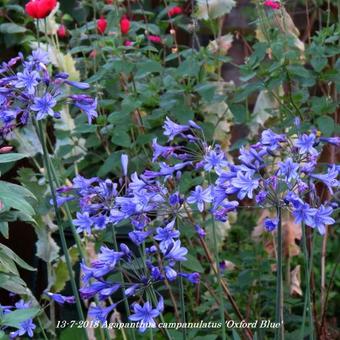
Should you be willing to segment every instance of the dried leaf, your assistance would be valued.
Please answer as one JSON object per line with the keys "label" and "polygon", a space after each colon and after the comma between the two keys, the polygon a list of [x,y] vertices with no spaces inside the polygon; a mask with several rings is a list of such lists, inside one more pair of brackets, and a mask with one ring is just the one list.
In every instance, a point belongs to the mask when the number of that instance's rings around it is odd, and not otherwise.
{"label": "dried leaf", "polygon": [[290,294],[293,296],[302,296],[303,294],[300,284],[301,284],[301,267],[302,266],[298,265],[291,271],[290,276]]}
{"label": "dried leaf", "polygon": [[268,233],[265,229],[263,225],[266,217],[274,217],[274,214],[267,209],[263,209],[263,210],[260,216],[257,224],[254,228],[252,232],[252,238],[254,242],[258,243],[262,242],[264,246],[265,251],[267,252],[269,256],[275,258],[275,250],[273,238],[273,233]]}
{"label": "dried leaf", "polygon": [[287,256],[291,257],[296,256],[300,254],[300,247],[296,244],[296,240],[301,240],[302,234],[301,224],[296,224],[291,216],[284,218],[283,220],[284,242],[284,252],[285,256]]}
{"label": "dried leaf", "polygon": [[[283,238],[283,245],[284,253],[286,257],[291,257],[299,255],[300,251],[300,247],[296,244],[296,240],[300,240],[302,235],[301,232],[301,225],[295,223],[293,217],[288,213],[283,213],[282,218]],[[271,218],[275,217],[275,213],[271,212],[267,209],[264,209],[260,216],[257,224],[253,230],[252,235],[252,239],[257,243],[263,242],[265,251],[272,257],[275,258],[276,255],[274,246],[275,246],[272,236],[276,234],[276,232],[268,233],[263,226],[264,220],[267,217]]]}
{"label": "dried leaf", "polygon": [[233,37],[233,35],[229,33],[229,34],[224,35],[214,40],[209,42],[208,49],[211,52],[215,54],[222,55],[226,55],[231,47],[232,47]]}
{"label": "dried leaf", "polygon": [[230,13],[233,8],[236,4],[237,3],[233,0],[197,0],[197,4],[196,17],[199,19],[209,20],[210,19],[215,19],[223,16],[226,14]]}
{"label": "dried leaf", "polygon": [[[254,136],[258,134],[259,128],[263,126],[270,117],[272,117],[279,108],[279,103],[272,94],[265,90],[264,90],[259,93],[253,111],[252,116],[252,120],[250,124],[251,135]],[[278,97],[283,95],[283,90],[281,86],[279,88],[273,91]]]}

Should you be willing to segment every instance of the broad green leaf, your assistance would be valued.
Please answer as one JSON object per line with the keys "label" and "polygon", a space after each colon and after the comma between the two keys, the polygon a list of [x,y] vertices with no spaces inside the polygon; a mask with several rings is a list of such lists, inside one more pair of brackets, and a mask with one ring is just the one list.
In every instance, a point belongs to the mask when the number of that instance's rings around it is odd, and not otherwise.
{"label": "broad green leaf", "polygon": [[4,24],[0,24],[0,33],[14,34],[15,33],[23,33],[27,31],[27,30],[25,27],[17,25],[18,24],[12,23],[2,23]]}
{"label": "broad green leaf", "polygon": [[152,60],[145,60],[140,63],[137,64],[137,67],[136,78],[141,77],[143,77],[150,73],[161,73],[162,71],[162,67],[160,63],[156,61]]}
{"label": "broad green leaf", "polygon": [[30,290],[26,287],[26,283],[18,276],[13,274],[4,273],[0,273],[0,288],[4,289],[13,293],[15,293],[21,295],[30,295]]}
{"label": "broad green leaf", "polygon": [[11,273],[15,275],[19,275],[17,268],[14,261],[9,257],[2,251],[0,249],[0,272],[6,273],[9,274]]}
{"label": "broad green leaf", "polygon": [[18,210],[30,216],[34,215],[34,210],[30,204],[27,201],[26,197],[34,198],[33,194],[30,191],[23,187],[15,184],[2,181],[0,181],[0,199],[7,208],[13,208]]}
{"label": "broad green leaf", "polygon": [[334,131],[335,127],[335,123],[333,119],[329,116],[325,116],[327,115],[320,117],[317,120],[317,124],[319,129],[322,133],[323,135],[327,137],[331,136]]}
{"label": "broad green leaf", "polygon": [[26,309],[21,309],[8,313],[4,315],[1,321],[2,326],[20,328],[20,323],[26,320],[33,318],[38,314],[40,310],[37,308],[28,308]]}
{"label": "broad green leaf", "polygon": [[3,236],[4,237],[7,239],[8,239],[8,222],[4,221],[0,221],[0,232]]}
{"label": "broad green leaf", "polygon": [[33,271],[37,270],[36,269],[32,267],[23,260],[17,255],[9,248],[6,246],[2,244],[0,244],[0,251],[2,251],[10,258],[14,261],[21,267],[27,270]]}
{"label": "broad green leaf", "polygon": [[0,163],[5,163],[14,162],[21,159],[26,157],[26,155],[18,153],[9,153],[7,154],[0,154]]}
{"label": "broad green leaf", "polygon": [[187,261],[184,261],[182,262],[182,266],[188,269],[196,272],[203,273],[204,271],[203,267],[197,259],[197,258],[190,254],[187,254],[186,257],[187,257]]}
{"label": "broad green leaf", "polygon": [[113,135],[111,139],[112,143],[116,144],[116,145],[124,147],[129,148],[132,146],[130,137],[128,133],[124,131],[119,130],[115,130]]}

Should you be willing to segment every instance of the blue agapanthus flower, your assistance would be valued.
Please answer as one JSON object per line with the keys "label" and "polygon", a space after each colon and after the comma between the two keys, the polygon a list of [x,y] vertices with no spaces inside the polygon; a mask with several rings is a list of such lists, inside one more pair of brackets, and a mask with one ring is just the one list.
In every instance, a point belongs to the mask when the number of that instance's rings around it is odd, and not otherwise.
{"label": "blue agapanthus flower", "polygon": [[[19,323],[19,327],[17,330],[10,333],[10,338],[14,338],[21,337],[25,335],[30,336],[28,337],[33,338],[34,334],[34,331],[36,327],[31,317]],[[7,308],[7,312],[5,309],[5,313],[7,313],[15,309],[17,310],[28,309],[32,307],[30,302],[25,302],[25,301],[21,299],[12,307]]]}
{"label": "blue agapanthus flower", "polygon": [[140,326],[139,329],[142,333],[144,332],[149,328],[155,328],[156,326],[155,318],[156,318],[160,315],[161,311],[157,308],[153,308],[151,303],[147,301],[142,305],[135,303],[133,306],[133,312],[134,313],[129,316],[129,320],[136,322],[139,322]]}
{"label": "blue agapanthus flower", "polygon": [[314,133],[312,133],[308,135],[307,134],[303,134],[300,136],[298,138],[295,143],[295,145],[298,149],[300,154],[304,154],[308,153],[312,154],[316,154],[318,153],[316,149],[315,150],[316,136]]}
{"label": "blue agapanthus flower", "polygon": [[203,212],[205,203],[209,203],[213,201],[213,197],[211,195],[211,187],[209,187],[205,189],[201,188],[203,187],[199,185],[197,186],[196,186],[194,191],[192,191],[190,195],[187,199],[188,204],[196,204],[200,212]]}
{"label": "blue agapanthus flower", "polygon": [[57,100],[49,93],[47,93],[41,97],[35,97],[33,103],[34,104],[30,106],[30,109],[37,112],[36,119],[39,120],[43,119],[49,116],[56,118],[60,118],[60,114],[56,112],[55,113],[53,109],[56,104],[57,104]]}
{"label": "blue agapanthus flower", "polygon": [[271,219],[271,218],[266,217],[263,224],[264,224],[264,228],[269,232],[271,232],[275,230],[276,230],[279,221],[278,218]]}
{"label": "blue agapanthus flower", "polygon": [[25,125],[32,118],[38,120],[44,119],[50,116],[56,118],[60,118],[60,113],[55,109],[59,106],[72,103],[88,116],[89,124],[97,115],[96,108],[97,104],[97,100],[87,95],[80,94],[74,95],[69,95],[67,87],[73,87],[77,89],[84,90],[89,88],[88,84],[69,80],[69,75],[65,73],[60,73],[52,74],[50,71],[50,61],[47,52],[37,48],[25,61],[21,53],[18,57],[13,58],[7,63],[3,63],[0,69],[0,101],[1,105],[0,114],[0,133],[5,136],[18,125]]}
{"label": "blue agapanthus flower", "polygon": [[246,197],[246,195],[249,199],[253,198],[253,191],[258,188],[259,184],[259,183],[258,179],[252,177],[252,176],[249,172],[245,173],[244,174],[241,170],[237,173],[237,177],[232,179],[231,182],[232,186],[238,190],[237,198],[242,199]]}

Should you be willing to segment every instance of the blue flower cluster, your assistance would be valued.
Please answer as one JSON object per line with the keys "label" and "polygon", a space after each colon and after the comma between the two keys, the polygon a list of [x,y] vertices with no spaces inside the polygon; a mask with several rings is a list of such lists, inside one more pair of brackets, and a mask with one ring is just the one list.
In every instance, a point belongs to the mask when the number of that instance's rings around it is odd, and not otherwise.
{"label": "blue flower cluster", "polygon": [[[31,318],[28,319],[23,321],[19,323],[19,327],[16,331],[10,332],[10,338],[14,338],[21,337],[25,335],[29,336],[29,337],[33,338],[34,332],[36,326]],[[17,302],[14,306],[4,306],[0,305],[0,314],[7,314],[12,312],[15,310],[20,310],[27,309],[32,307],[30,303],[25,301],[21,299],[21,300]]]}
{"label": "blue flower cluster", "polygon": [[[48,53],[41,49],[36,49],[26,60],[21,53],[6,63],[4,61],[0,67],[0,135],[6,135],[11,131],[19,124],[26,125],[31,113],[37,121],[50,116],[56,118],[60,118],[60,114],[58,110],[63,103],[72,103],[87,115],[89,123],[97,116],[96,108],[97,104],[97,100],[88,95],[82,94],[69,95],[65,90],[65,86],[71,86],[84,91],[90,87],[87,83],[77,82],[69,80],[69,75],[65,73],[59,73],[52,75]],[[19,63],[21,66],[18,70],[16,68]]]}
{"label": "blue flower cluster", "polygon": [[[320,234],[324,235],[326,226],[335,222],[331,216],[336,203],[328,202],[322,203],[316,188],[317,181],[325,184],[331,194],[333,194],[333,189],[339,187],[338,177],[339,173],[339,166],[330,164],[326,173],[317,173],[318,161],[321,151],[321,142],[327,142],[339,147],[340,138],[336,137],[330,138],[318,138],[316,130],[308,134],[303,133],[292,137],[274,133],[271,129],[263,131],[259,143],[241,148],[238,165],[229,165],[227,169],[220,171],[216,184],[221,186],[221,190],[229,195],[234,194],[240,200],[246,198],[251,199],[255,196],[256,203],[260,206],[288,208],[292,213],[297,223],[304,223],[313,228],[317,228]],[[277,217],[272,220],[266,219],[263,226],[269,231],[275,230],[278,223]]]}
{"label": "blue flower cluster", "polygon": [[[168,145],[161,145],[155,138],[152,143],[154,168],[139,175],[135,173],[127,177],[128,157],[122,154],[123,177],[114,182],[109,179],[75,177],[71,186],[59,188],[58,201],[59,205],[70,199],[78,199],[80,209],[74,222],[78,232],[89,234],[109,227],[114,228],[121,223],[128,221],[132,229],[128,235],[135,249],[122,243],[115,250],[102,245],[97,258],[88,266],[82,263],[83,280],[84,286],[80,290],[82,298],[87,299],[97,296],[102,305],[94,307],[90,310],[90,315],[103,322],[120,301],[113,303],[109,297],[118,290],[122,290],[125,299],[135,296],[145,303],[132,303],[133,313],[129,320],[154,324],[154,320],[164,309],[163,297],[153,288],[166,280],[171,282],[181,276],[194,284],[199,282],[199,273],[183,273],[178,263],[185,261],[188,250],[181,244],[179,227],[184,219],[190,220],[211,214],[218,221],[226,221],[230,212],[236,209],[240,201],[246,198],[255,200],[259,206],[282,207],[290,209],[297,222],[303,222],[323,233],[326,225],[335,223],[331,216],[333,208],[330,202],[321,204],[315,187],[317,180],[325,183],[331,192],[338,186],[338,166],[330,165],[326,174],[316,173],[320,142],[328,142],[339,146],[339,138],[319,138],[315,132],[299,135],[293,138],[267,130],[263,132],[259,142],[246,148],[240,148],[239,164],[233,164],[219,145],[208,146],[201,127],[191,120],[185,125],[180,125],[167,118],[164,125],[164,134],[168,139]],[[179,188],[184,171],[200,172],[203,182],[184,193]],[[269,232],[275,230],[278,224],[278,219],[265,219],[265,226]],[[205,230],[195,222],[193,226],[199,238],[205,238]],[[116,274],[120,272],[123,278],[118,280]],[[140,331],[145,331],[145,327],[141,327]]]}

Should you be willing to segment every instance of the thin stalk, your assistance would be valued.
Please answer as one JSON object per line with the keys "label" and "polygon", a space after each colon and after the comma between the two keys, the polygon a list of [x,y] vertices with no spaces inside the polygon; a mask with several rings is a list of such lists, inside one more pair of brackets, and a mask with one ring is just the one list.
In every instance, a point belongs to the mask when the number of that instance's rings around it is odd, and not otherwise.
{"label": "thin stalk", "polygon": [[[72,219],[71,213],[67,202],[65,202],[64,205],[66,213],[67,220],[69,224],[72,233],[75,240],[78,251],[81,257],[81,258],[85,259],[86,257],[85,252],[81,243],[81,240],[79,234],[78,234],[74,225]],[[60,184],[54,167],[53,162],[50,162],[50,166],[53,179],[59,188]]]}
{"label": "thin stalk", "polygon": [[[180,295],[181,313],[181,322],[185,324],[186,323],[185,308],[184,289],[183,282],[183,278],[181,275],[179,278],[179,287]],[[186,329],[184,326],[182,331],[183,339],[184,340],[186,340]],[[181,272],[181,265],[179,262],[179,272]]]}
{"label": "thin stalk", "polygon": [[308,312],[309,320],[309,329],[308,336],[309,334],[311,340],[315,339],[314,338],[313,321],[312,307],[311,298],[311,288],[310,281],[312,262],[312,252],[309,258],[306,237],[306,229],[304,224],[302,224],[302,240],[304,259],[305,263],[306,289],[306,294],[304,306],[303,317],[303,322],[301,330],[301,338],[303,338],[305,329],[306,317],[306,316]]}
{"label": "thin stalk", "polygon": [[[154,305],[157,306],[157,299],[153,286],[151,286],[150,293],[150,297]],[[169,332],[167,328],[165,328],[167,327],[163,328],[165,332],[166,336],[169,340],[171,340],[173,339]],[[163,313],[160,313],[159,317],[162,323],[165,323],[164,316],[163,318]]]}
{"label": "thin stalk", "polygon": [[[113,240],[115,251],[119,251],[116,237],[116,232],[114,226],[111,227],[112,232]],[[126,314],[129,318],[130,314],[130,313],[128,301],[126,297],[124,299],[124,303]],[[121,270],[119,270],[122,284],[124,284],[124,278],[123,274]],[[135,333],[134,329],[131,329],[130,332],[132,335],[132,339],[135,340]],[[120,269],[120,264],[118,264],[118,269]],[[122,288],[123,293],[124,295],[124,292]]]}
{"label": "thin stalk", "polygon": [[[74,296],[76,300],[76,306],[79,318],[84,321],[85,321],[81,305],[81,303],[73,273],[71,261],[68,249],[64,232],[62,225],[62,221],[60,216],[56,197],[54,184],[53,182],[49,156],[44,135],[43,127],[41,121],[34,122],[37,127],[39,139],[43,150],[43,158],[49,184],[54,208],[57,221],[57,224],[62,246],[63,251],[65,258],[67,268],[70,278],[71,285]],[[86,338],[88,337],[84,329],[84,331]]]}
{"label": "thin stalk", "polygon": [[282,247],[282,220],[281,207],[277,206],[277,211],[278,224],[277,233],[277,266],[276,270],[277,274],[276,281],[276,310],[275,317],[276,323],[280,323],[282,325],[276,329],[275,335],[275,339],[280,339],[280,340],[284,339],[283,313],[283,295],[282,272],[283,274],[282,266],[283,268],[282,255],[283,250]]}
{"label": "thin stalk", "polygon": [[218,283],[218,294],[220,298],[221,301],[219,311],[220,309],[220,316],[222,324],[222,340],[226,340],[226,329],[225,325],[224,304],[224,298],[223,291],[221,283],[221,275],[219,263],[220,263],[218,251],[217,240],[217,236],[216,229],[215,220],[216,219],[212,218],[213,233],[214,253],[216,264]]}
{"label": "thin stalk", "polygon": [[41,329],[44,340],[48,340],[48,338],[44,329],[44,327],[39,316],[37,317],[40,328]]}

